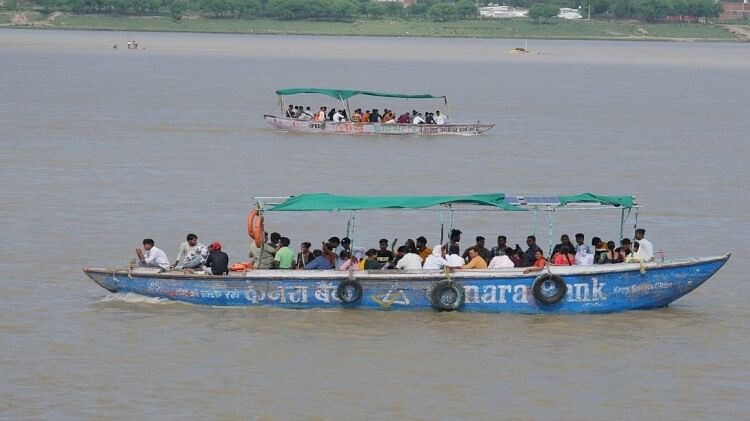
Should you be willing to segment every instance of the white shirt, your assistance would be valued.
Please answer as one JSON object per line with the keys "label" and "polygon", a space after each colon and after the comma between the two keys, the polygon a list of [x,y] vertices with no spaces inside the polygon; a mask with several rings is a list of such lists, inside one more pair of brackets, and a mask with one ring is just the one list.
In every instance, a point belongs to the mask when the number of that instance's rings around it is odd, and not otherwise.
{"label": "white shirt", "polygon": [[446,124],[447,120],[447,118],[444,114],[440,114],[435,117],[436,124],[441,125],[442,125]]}
{"label": "white shirt", "polygon": [[448,266],[453,267],[459,267],[464,265],[465,264],[465,260],[460,256],[456,254],[451,254],[446,256],[446,260],[448,264]]}
{"label": "white shirt", "polygon": [[653,260],[653,246],[651,242],[644,238],[639,240],[634,240],[639,243],[639,248],[634,257],[642,262],[647,262]]}
{"label": "white shirt", "polygon": [[145,265],[153,267],[159,267],[165,270],[169,269],[170,263],[164,251],[154,246],[144,252],[144,257],[142,261]]}
{"label": "white shirt", "polygon": [[425,121],[421,116],[417,115],[414,119],[412,123],[415,124],[424,124],[425,122]]}
{"label": "white shirt", "polygon": [[187,241],[181,243],[179,247],[177,256],[176,261],[178,265],[188,262],[183,262],[187,256],[192,255],[193,251],[199,248],[204,247],[200,242],[196,242],[196,245],[191,247]]}
{"label": "white shirt", "polygon": [[333,121],[336,122],[341,122],[345,121],[345,119],[343,115],[341,113],[337,112],[336,112],[333,117]]}
{"label": "white shirt", "polygon": [[503,268],[514,268],[515,266],[514,262],[506,255],[497,256],[493,257],[488,266],[488,268],[492,269]]}
{"label": "white shirt", "polygon": [[426,258],[423,269],[441,269],[446,266],[448,266],[448,262],[442,257],[438,257],[431,255]]}
{"label": "white shirt", "polygon": [[415,270],[422,269],[422,261],[420,256],[414,253],[407,253],[399,260],[396,266],[397,269],[410,270]]}
{"label": "white shirt", "polygon": [[303,111],[299,117],[297,118],[300,120],[307,121],[312,119],[313,117],[310,113],[309,111]]}

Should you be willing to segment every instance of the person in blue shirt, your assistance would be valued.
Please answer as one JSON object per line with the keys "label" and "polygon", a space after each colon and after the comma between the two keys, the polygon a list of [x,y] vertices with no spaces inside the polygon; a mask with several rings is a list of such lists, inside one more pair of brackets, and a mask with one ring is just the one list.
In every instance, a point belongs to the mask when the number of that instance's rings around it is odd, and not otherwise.
{"label": "person in blue shirt", "polygon": [[313,254],[314,258],[303,268],[306,270],[319,270],[332,269],[331,262],[323,256],[323,252],[319,249],[314,249]]}

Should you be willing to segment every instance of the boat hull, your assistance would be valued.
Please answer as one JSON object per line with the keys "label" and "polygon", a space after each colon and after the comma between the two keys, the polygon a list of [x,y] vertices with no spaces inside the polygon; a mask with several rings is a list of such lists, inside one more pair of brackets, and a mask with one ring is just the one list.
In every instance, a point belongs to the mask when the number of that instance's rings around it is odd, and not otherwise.
{"label": "boat hull", "polygon": [[327,133],[357,135],[361,134],[369,135],[478,135],[490,130],[495,124],[447,124],[443,125],[427,124],[399,124],[363,123],[346,122],[336,123],[329,121],[322,122],[309,120],[299,120],[268,115],[264,115],[264,119],[275,128],[287,131],[309,133]]}
{"label": "boat hull", "polygon": [[[499,312],[533,314],[548,313],[603,313],[665,306],[701,285],[725,264],[731,255],[662,263],[603,265],[583,267],[552,267],[550,272],[561,277],[567,285],[567,295],[555,304],[540,303],[532,296],[532,285],[539,274],[525,275],[518,269],[444,272],[438,271],[310,271],[264,270],[235,273],[229,276],[213,276],[176,272],[160,273],[154,270],[135,270],[85,269],[86,275],[110,292],[134,293],[146,296],[212,306],[261,306],[291,308],[333,308],[346,307],[381,310],[432,310],[430,294],[436,284],[449,278],[463,289],[465,298],[458,311],[477,312]],[[339,283],[352,279],[362,286],[362,299],[353,304],[344,304],[336,294]]]}

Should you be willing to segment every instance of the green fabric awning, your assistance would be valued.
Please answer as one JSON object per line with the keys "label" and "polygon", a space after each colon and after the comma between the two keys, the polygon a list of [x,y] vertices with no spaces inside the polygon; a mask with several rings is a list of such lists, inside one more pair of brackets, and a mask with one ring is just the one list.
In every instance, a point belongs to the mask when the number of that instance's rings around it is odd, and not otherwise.
{"label": "green fabric awning", "polygon": [[525,211],[525,209],[504,202],[505,195],[502,193],[448,196],[347,196],[333,195],[325,193],[295,195],[284,202],[269,209],[271,211],[340,211],[374,209],[418,209],[450,204],[467,204],[494,207],[509,211]]}
{"label": "green fabric awning", "polygon": [[581,193],[581,194],[561,196],[558,196],[560,202],[560,206],[564,206],[573,203],[597,203],[604,205],[621,206],[627,208],[632,208],[634,205],[634,200],[632,196],[614,196],[598,195],[590,193]]}
{"label": "green fabric awning", "polygon": [[341,100],[346,100],[357,95],[363,95],[381,97],[385,97],[411,99],[445,99],[445,96],[437,96],[429,94],[415,94],[387,93],[371,91],[357,90],[325,89],[323,88],[289,88],[275,91],[277,95],[286,96],[300,94],[319,94],[329,96]]}

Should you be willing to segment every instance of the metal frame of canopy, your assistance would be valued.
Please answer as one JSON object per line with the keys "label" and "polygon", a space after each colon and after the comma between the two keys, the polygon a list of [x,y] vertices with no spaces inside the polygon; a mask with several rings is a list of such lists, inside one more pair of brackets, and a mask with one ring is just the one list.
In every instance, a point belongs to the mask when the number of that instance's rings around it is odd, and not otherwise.
{"label": "metal frame of canopy", "polygon": [[[638,216],[641,206],[637,204],[635,196],[631,196],[633,205],[628,206],[605,204],[594,204],[590,202],[578,202],[561,204],[559,200],[555,202],[549,199],[557,198],[557,196],[505,196],[506,203],[514,205],[532,213],[532,230],[535,237],[537,229],[537,214],[541,211],[547,212],[548,256],[552,253],[554,239],[553,220],[554,213],[560,211],[579,211],[620,210],[620,221],[619,238],[623,239],[624,226],[630,216],[632,210],[635,210],[633,230],[638,229]],[[440,244],[444,242],[445,228],[445,211],[449,212],[449,233],[453,228],[454,212],[509,212],[502,208],[486,206],[477,209],[475,204],[471,207],[459,204],[442,204],[437,206],[422,208],[394,208],[362,209],[358,210],[388,210],[430,212],[440,212],[441,229],[440,238]],[[253,196],[254,205],[261,212],[269,210],[268,206],[277,206],[289,200],[293,196]],[[342,209],[344,210],[310,210],[306,212],[348,212],[346,235],[351,241],[351,247],[354,247],[354,226],[356,219],[356,210]]]}
{"label": "metal frame of canopy", "polygon": [[341,90],[321,88],[288,88],[276,90],[279,100],[280,111],[283,116],[285,109],[284,96],[288,96],[302,94],[316,94],[328,96],[339,100],[346,109],[348,117],[352,117],[349,102],[349,98],[360,95],[392,98],[413,99],[443,99],[446,110],[446,114],[449,114],[447,97],[443,94],[442,96],[429,94],[408,94],[388,93],[372,91],[358,90]]}

